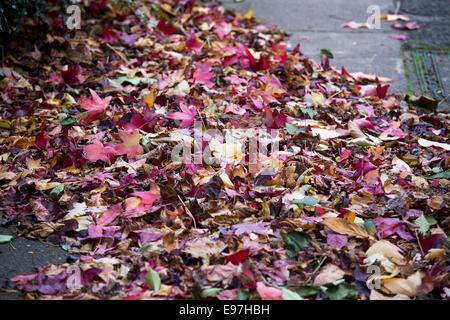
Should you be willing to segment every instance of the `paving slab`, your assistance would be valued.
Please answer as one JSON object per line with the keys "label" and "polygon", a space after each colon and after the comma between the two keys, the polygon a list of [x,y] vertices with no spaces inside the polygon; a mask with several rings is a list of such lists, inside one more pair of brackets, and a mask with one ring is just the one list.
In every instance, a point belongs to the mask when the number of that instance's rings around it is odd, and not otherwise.
{"label": "paving slab", "polygon": [[14,227],[5,228],[0,226],[0,234],[5,235],[10,235],[14,236],[13,240],[7,243],[0,244],[0,300],[15,299],[21,299],[22,295],[14,289],[6,279],[18,275],[35,273],[36,271],[33,266],[42,267],[48,264],[61,264],[66,262],[67,253],[61,247],[57,247],[21,237],[17,237],[17,233]]}
{"label": "paving slab", "polygon": [[[287,31],[299,31],[306,30],[320,32],[336,31],[343,32],[355,32],[355,30],[340,28],[342,24],[350,21],[365,22],[371,14],[367,12],[367,8],[372,5],[377,5],[382,13],[394,8],[392,0],[296,0],[247,0],[237,3],[232,0],[222,0],[223,5],[227,8],[236,10],[245,13],[251,5],[254,17],[269,25],[276,25]],[[365,29],[365,32],[380,32],[380,30],[369,30]]]}
{"label": "paving slab", "polygon": [[307,39],[300,40],[302,53],[320,62],[321,54],[321,49],[325,49],[330,50],[334,57],[331,61],[332,66],[340,70],[343,65],[348,72],[362,72],[379,76],[393,78],[390,91],[399,94],[405,93],[407,88],[405,79],[402,52],[401,46],[397,42],[399,41],[388,37],[384,34],[340,33],[330,32],[326,33],[308,32],[297,32],[290,35],[290,42],[295,43],[303,37],[307,37]]}
{"label": "paving slab", "polygon": [[401,33],[391,28],[388,22],[381,20],[381,29],[357,29],[341,28],[342,24],[350,21],[361,22],[366,22],[370,15],[366,9],[372,5],[379,5],[381,15],[395,8],[392,0],[360,0],[356,1],[342,0],[282,0],[278,1],[268,0],[247,0],[237,4],[232,0],[222,0],[223,5],[227,8],[237,10],[245,14],[250,5],[253,10],[253,16],[269,26],[275,25],[287,32],[289,36],[288,42],[293,46],[300,42],[302,52],[320,62],[322,48],[332,52],[334,56],[330,63],[339,70],[343,64],[348,72],[364,72],[394,79],[391,84],[390,91],[399,94],[405,93],[407,88],[404,73],[404,68],[401,41],[390,38],[389,34]]}

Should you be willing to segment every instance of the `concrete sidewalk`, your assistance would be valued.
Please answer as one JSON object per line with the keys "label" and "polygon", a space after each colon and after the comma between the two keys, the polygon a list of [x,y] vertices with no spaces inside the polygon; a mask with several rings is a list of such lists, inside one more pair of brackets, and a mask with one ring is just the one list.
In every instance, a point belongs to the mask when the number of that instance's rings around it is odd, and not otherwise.
{"label": "concrete sidewalk", "polygon": [[[373,12],[367,13],[368,6],[379,5],[381,15],[396,9],[395,4],[399,1],[387,0],[246,0],[237,4],[234,0],[221,0],[225,8],[237,10],[244,14],[251,5],[253,12],[253,16],[269,26],[275,25],[286,31],[289,36],[288,44],[293,48],[299,41],[302,52],[319,62],[321,57],[321,49],[328,49],[334,56],[330,63],[339,70],[343,65],[348,72],[362,72],[392,78],[393,80],[389,91],[400,95],[409,92],[416,95],[427,94],[427,90],[423,90],[424,85],[420,75],[415,74],[417,68],[409,54],[411,48],[428,50],[449,49],[449,28],[448,24],[449,12],[448,0],[435,0],[432,7],[429,1],[423,0],[406,0],[400,1],[400,12],[409,15],[412,21],[426,24],[422,29],[411,31],[401,31],[390,27],[393,22],[381,21],[381,28],[370,30],[366,28],[357,29],[341,28],[342,24],[352,21],[364,23]],[[436,56],[436,61],[439,66],[437,72],[444,96],[450,92],[449,84],[447,75],[450,70],[448,55],[442,54]],[[399,34],[407,35],[412,38],[407,41],[395,40],[388,35]],[[448,106],[445,102],[441,107]]]}
{"label": "concrete sidewalk", "polygon": [[403,93],[407,90],[404,74],[401,41],[390,38],[388,34],[398,34],[398,30],[392,29],[389,23],[384,20],[381,21],[381,30],[363,28],[355,30],[347,28],[340,28],[342,24],[352,21],[359,22],[366,22],[370,15],[366,12],[369,5],[378,5],[382,14],[394,8],[392,0],[359,0],[355,1],[341,0],[248,0],[237,4],[232,0],[223,0],[222,2],[226,8],[230,8],[245,12],[250,4],[253,9],[253,16],[270,26],[275,25],[284,30],[290,35],[289,42],[293,47],[300,41],[300,48],[303,53],[317,61],[321,58],[321,49],[328,49],[334,56],[330,63],[339,70],[343,65],[348,72],[355,72],[359,71],[385,77],[393,78],[390,92]]}

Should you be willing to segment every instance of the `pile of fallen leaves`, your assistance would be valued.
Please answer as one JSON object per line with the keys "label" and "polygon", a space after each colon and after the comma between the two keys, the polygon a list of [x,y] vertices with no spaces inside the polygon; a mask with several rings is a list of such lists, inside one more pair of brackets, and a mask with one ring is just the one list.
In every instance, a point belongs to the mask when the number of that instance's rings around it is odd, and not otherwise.
{"label": "pile of fallen leaves", "polygon": [[[449,120],[447,115],[423,113],[387,91],[389,79],[334,69],[325,56],[319,64],[304,56],[298,45],[289,51],[282,31],[259,24],[250,11],[244,15],[224,9],[216,3],[205,4],[183,0],[116,3],[105,1],[85,1],[81,30],[72,31],[68,38],[62,20],[51,16],[52,31],[43,39],[32,42],[22,38],[10,44],[1,69],[0,176],[2,226],[17,225],[19,235],[63,247],[68,253],[67,263],[36,268],[36,274],[19,275],[10,279],[30,299],[390,299],[448,299],[449,243]],[[256,164],[248,165],[250,130],[278,130],[278,147],[258,156]],[[171,152],[183,140],[194,150],[212,150],[219,160],[213,164],[191,161],[172,161]],[[214,128],[224,135],[215,139],[205,137],[199,147],[191,137]]]}

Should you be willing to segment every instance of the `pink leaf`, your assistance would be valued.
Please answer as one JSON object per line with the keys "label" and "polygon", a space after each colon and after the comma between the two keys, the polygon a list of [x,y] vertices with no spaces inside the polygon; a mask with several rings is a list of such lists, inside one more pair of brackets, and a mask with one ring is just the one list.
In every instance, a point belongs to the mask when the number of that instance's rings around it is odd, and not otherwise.
{"label": "pink leaf", "polygon": [[123,143],[115,146],[114,149],[116,155],[121,155],[126,154],[129,160],[133,160],[137,154],[143,154],[144,150],[140,144],[140,140],[142,136],[137,128],[132,131],[119,131],[119,135]]}
{"label": "pink leaf", "polygon": [[129,217],[138,217],[144,214],[147,210],[151,208],[154,201],[160,199],[160,191],[158,186],[153,183],[151,187],[151,191],[146,191],[142,192],[142,191],[135,192],[130,195],[134,197],[126,198],[125,205],[126,215]]}
{"label": "pink leaf", "polygon": [[256,285],[256,289],[262,300],[282,300],[282,290],[277,288],[271,287],[265,285],[264,282],[259,281]]}
{"label": "pink leaf", "polygon": [[191,31],[190,35],[188,37],[185,42],[186,43],[186,47],[197,54],[199,55],[203,52],[201,51],[202,43],[199,41],[198,41],[194,32],[195,31]]}
{"label": "pink leaf", "polygon": [[194,124],[194,120],[197,114],[197,110],[195,106],[192,106],[188,107],[180,102],[180,108],[183,112],[178,112],[172,113],[166,116],[167,118],[171,119],[180,120],[182,121],[180,125],[181,128],[184,128],[190,126]]}
{"label": "pink leaf", "polygon": [[348,240],[347,236],[333,233],[329,233],[327,236],[327,242],[329,245],[334,247],[340,249],[346,245]]}
{"label": "pink leaf", "polygon": [[114,154],[114,148],[110,147],[106,147],[99,141],[97,140],[93,143],[84,147],[85,157],[90,161],[105,161],[103,162],[111,163],[112,158]]}
{"label": "pink leaf", "polygon": [[108,225],[115,220],[115,218],[119,216],[121,212],[122,204],[121,202],[112,206],[106,211],[102,214],[102,216],[98,219],[97,224],[98,226],[103,227]]}
{"label": "pink leaf", "polygon": [[409,36],[404,35],[400,35],[397,34],[393,35],[389,35],[389,37],[390,37],[397,40],[405,40],[409,39]]}
{"label": "pink leaf", "polygon": [[93,99],[92,100],[87,98],[88,97],[82,97],[79,101],[78,103],[81,107],[89,112],[88,116],[86,120],[88,122],[90,122],[97,119],[99,115],[103,113],[108,106],[112,98],[113,97],[109,96],[103,99],[100,98],[96,92],[91,89],[89,89]]}
{"label": "pink leaf", "polygon": [[372,220],[376,226],[377,234],[380,239],[385,238],[395,233],[397,233],[402,239],[407,240],[411,240],[414,238],[407,231],[406,226],[402,224],[401,220],[397,218],[383,218],[379,217]]}
{"label": "pink leaf", "polygon": [[199,82],[204,83],[210,79],[214,76],[214,73],[209,72],[209,70],[211,66],[212,63],[211,62],[207,62],[202,65],[198,64],[196,64],[196,68],[197,67],[193,75],[193,79],[197,82]]}

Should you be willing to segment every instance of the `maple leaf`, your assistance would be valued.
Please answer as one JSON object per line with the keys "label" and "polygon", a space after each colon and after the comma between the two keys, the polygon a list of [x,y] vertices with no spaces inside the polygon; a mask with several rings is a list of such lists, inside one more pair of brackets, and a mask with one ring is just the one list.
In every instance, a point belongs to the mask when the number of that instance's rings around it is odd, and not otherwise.
{"label": "maple leaf", "polygon": [[197,110],[195,106],[192,106],[192,105],[188,107],[182,103],[180,103],[180,108],[183,112],[178,112],[172,113],[166,116],[166,117],[170,119],[181,120],[180,127],[183,128],[190,126],[194,124],[194,120],[197,114]]}
{"label": "maple leaf", "polygon": [[203,52],[201,50],[202,44],[202,42],[198,41],[194,32],[195,31],[191,31],[185,42],[187,48],[199,55]]}
{"label": "maple leaf", "polygon": [[280,113],[276,110],[273,112],[267,107],[264,104],[264,108],[266,116],[264,120],[264,122],[268,128],[273,129],[277,129],[281,128],[285,126],[285,124],[288,120],[287,116],[281,113]]}
{"label": "maple leaf", "polygon": [[139,39],[140,34],[128,34],[125,32],[121,32],[120,34],[120,38],[123,42],[129,46],[132,46],[136,41],[138,37]]}
{"label": "maple leaf", "polygon": [[115,146],[114,149],[116,155],[121,155],[126,154],[129,160],[133,160],[137,154],[143,154],[144,150],[140,144],[140,140],[142,136],[137,128],[132,131],[119,131],[119,136],[123,142],[123,143]]}
{"label": "maple leaf", "polygon": [[122,203],[121,202],[112,206],[106,211],[100,217],[97,222],[97,226],[103,227],[108,225],[114,221],[116,217],[120,215],[122,207]]}
{"label": "maple leaf", "polygon": [[92,100],[87,98],[88,97],[83,97],[79,100],[78,104],[84,109],[88,111],[89,111],[88,116],[86,119],[87,122],[90,122],[96,120],[100,114],[102,114],[108,106],[112,98],[113,97],[109,96],[103,99],[100,98],[96,92],[91,89],[89,89],[90,92],[93,99]]}
{"label": "maple leaf", "polygon": [[108,28],[107,26],[103,26],[102,29],[102,33],[103,37],[101,39],[103,42],[108,43],[112,43],[117,40],[119,39],[119,34],[114,32],[111,32]]}
{"label": "maple leaf", "polygon": [[385,98],[387,91],[389,87],[389,85],[381,86],[380,82],[377,76],[376,78],[376,84],[377,82],[376,92],[377,96],[381,99]]}
{"label": "maple leaf", "polygon": [[223,254],[228,262],[230,262],[235,265],[238,265],[243,262],[248,258],[249,250],[250,249],[244,249],[246,250],[239,251],[233,254],[227,254],[229,255]]}
{"label": "maple leaf", "polygon": [[75,66],[69,65],[67,70],[61,72],[61,76],[65,83],[69,85],[74,85],[83,83],[86,78],[86,77],[81,74],[83,69],[78,65]]}
{"label": "maple leaf", "polygon": [[162,18],[157,25],[158,30],[162,32],[167,36],[169,36],[176,32],[177,30],[176,28],[172,27],[170,27],[166,26],[166,19],[164,18]]}
{"label": "maple leaf", "polygon": [[90,161],[103,161],[109,163],[111,163],[114,155],[114,148],[112,147],[105,147],[101,142],[96,140],[91,144],[87,146],[84,147],[84,151],[86,155],[85,157]]}
{"label": "maple leaf", "polygon": [[283,294],[282,290],[277,288],[267,286],[261,281],[260,281],[256,283],[256,289],[262,300],[283,300],[282,296]]}
{"label": "maple leaf", "polygon": [[152,207],[153,202],[161,198],[159,187],[155,183],[151,183],[151,191],[138,191],[131,194],[132,197],[125,199],[125,211],[127,217],[138,217],[144,214],[148,210]]}
{"label": "maple leaf", "polygon": [[208,81],[208,80],[212,78],[214,75],[214,73],[209,72],[212,63],[211,62],[207,62],[202,65],[198,64],[196,64],[196,69],[193,75],[193,79],[197,82],[204,83],[207,85],[212,85],[214,84]]}

